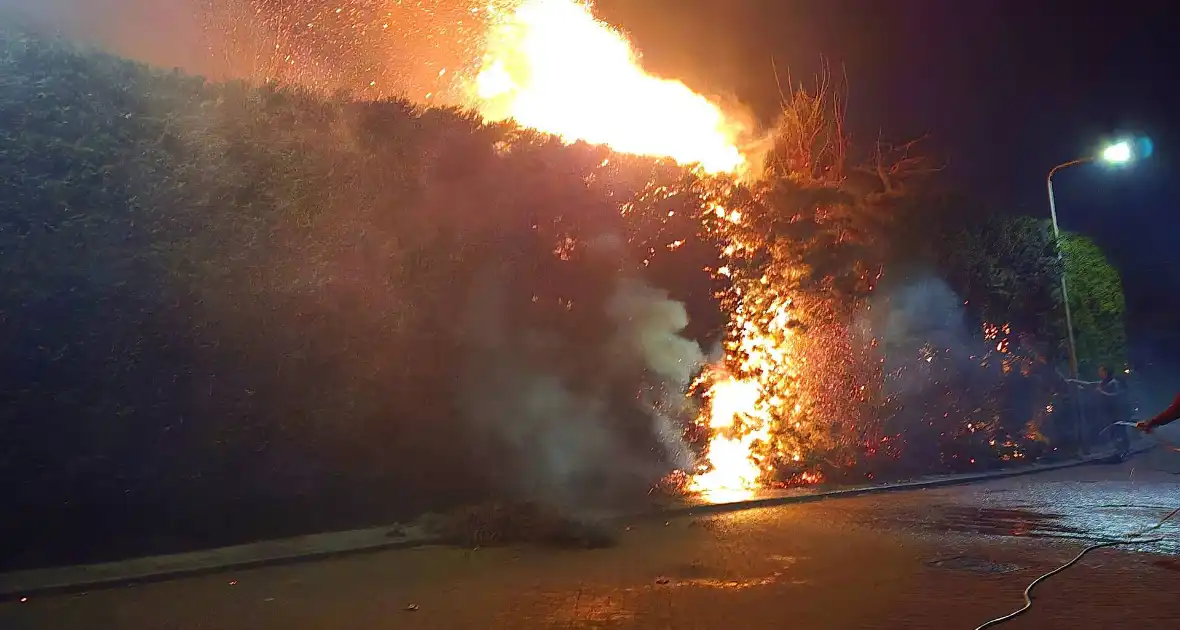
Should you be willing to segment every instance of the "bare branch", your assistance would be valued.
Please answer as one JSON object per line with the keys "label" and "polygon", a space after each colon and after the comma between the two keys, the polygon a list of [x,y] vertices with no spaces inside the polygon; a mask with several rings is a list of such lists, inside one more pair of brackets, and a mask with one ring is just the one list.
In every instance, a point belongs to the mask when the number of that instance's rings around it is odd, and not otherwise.
{"label": "bare branch", "polygon": [[767,164],[767,175],[773,178],[786,178],[819,186],[837,186],[844,178],[848,152],[848,139],[844,122],[847,105],[845,79],[834,80],[829,66],[825,60],[814,80],[812,91],[793,84],[789,76],[785,92],[776,66],[774,70],[780,93],[782,111],[772,139],[772,147]]}
{"label": "bare branch", "polygon": [[867,163],[853,167],[853,171],[871,175],[880,181],[881,192],[870,196],[870,200],[876,200],[882,197],[897,197],[906,192],[906,183],[916,177],[942,171],[945,165],[933,165],[928,157],[920,152],[918,145],[928,139],[928,134],[919,137],[898,145],[885,142],[879,136],[871,156]]}

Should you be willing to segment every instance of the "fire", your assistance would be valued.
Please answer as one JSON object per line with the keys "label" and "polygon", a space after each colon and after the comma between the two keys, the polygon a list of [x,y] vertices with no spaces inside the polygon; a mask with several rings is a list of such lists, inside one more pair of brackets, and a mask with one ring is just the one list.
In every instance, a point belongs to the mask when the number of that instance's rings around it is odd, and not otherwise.
{"label": "fire", "polygon": [[[716,104],[677,81],[650,76],[641,66],[639,56],[623,33],[596,19],[588,0],[507,0],[488,7],[494,27],[486,35],[482,65],[471,86],[473,102],[485,120],[509,120],[572,142],[580,141],[607,146],[616,151],[698,164],[711,177],[700,194],[720,198],[710,206],[718,226],[724,257],[737,263],[756,254],[765,243],[748,235],[742,211],[727,208],[722,198],[733,181],[726,176],[747,174],[747,159],[738,146],[746,128]],[[731,316],[724,364],[704,375],[709,385],[707,415],[698,420],[711,431],[705,463],[693,476],[689,487],[715,500],[741,500],[765,482],[768,455],[799,461],[805,446],[798,437],[803,426],[798,395],[793,390],[797,354],[791,328],[796,316],[792,298],[768,287],[753,293],[737,290],[727,308]],[[760,279],[759,284],[777,287],[790,284],[777,277]],[[729,276],[729,266],[713,272]],[[784,438],[782,426],[793,427]]]}
{"label": "fire", "polygon": [[[772,264],[751,276],[746,261],[767,252],[765,237],[747,226],[744,213],[727,207],[720,199],[712,199],[710,228],[726,244],[721,251],[724,264],[713,272],[733,281],[724,301],[730,317],[725,344],[725,372],[704,375],[709,386],[709,414],[701,421],[711,430],[704,471],[696,476],[689,488],[716,500],[732,501],[748,497],[753,489],[781,481],[773,477],[780,462],[796,468],[794,482],[812,483],[818,479],[813,473],[802,469],[804,456],[810,451],[815,436],[802,378],[805,349],[795,329],[804,312],[791,294],[800,274],[790,259]],[[717,197],[717,189],[697,191],[705,197]]]}
{"label": "fire", "polygon": [[753,381],[724,378],[712,384],[709,392],[710,406],[708,426],[712,432],[708,455],[709,471],[694,478],[690,488],[706,494],[710,499],[732,501],[747,498],[758,485],[762,470],[752,457],[757,441],[768,439],[768,422],[757,412],[762,395],[758,384]]}
{"label": "fire", "polygon": [[488,35],[482,67],[475,80],[474,89],[480,113],[489,120],[514,119],[519,124],[558,136],[569,142],[580,140],[632,154],[670,158],[682,163],[699,163],[707,173],[738,172],[746,161],[736,142],[743,127],[727,117],[719,106],[679,82],[650,76],[640,67],[638,55],[624,35],[593,16],[591,4],[577,0],[521,0],[499,14],[496,26]]}

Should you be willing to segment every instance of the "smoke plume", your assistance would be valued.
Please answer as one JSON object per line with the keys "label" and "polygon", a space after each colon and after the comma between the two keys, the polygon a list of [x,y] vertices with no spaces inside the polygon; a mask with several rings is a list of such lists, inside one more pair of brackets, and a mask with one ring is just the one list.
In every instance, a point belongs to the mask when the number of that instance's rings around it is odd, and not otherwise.
{"label": "smoke plume", "polygon": [[[465,332],[468,360],[461,386],[461,408],[484,445],[482,454],[493,458],[498,483],[519,498],[538,501],[571,512],[616,506],[628,497],[640,496],[672,469],[690,467],[693,458],[683,436],[683,422],[691,411],[684,393],[705,360],[699,345],[681,335],[689,320],[684,306],[615,265],[607,278],[605,299],[596,307],[602,343],[520,325],[509,318],[514,274],[505,269],[486,272],[477,285]],[[615,239],[599,239],[588,247],[594,257],[613,258],[620,252]]]}
{"label": "smoke plume", "polygon": [[945,369],[943,362],[933,368],[935,356],[950,360],[955,370],[971,370],[974,376],[987,377],[980,370],[979,358],[987,349],[968,327],[963,301],[944,281],[933,276],[919,276],[885,292],[877,300],[885,306],[874,311],[880,319],[871,324],[878,331],[886,349],[886,373],[890,375],[888,394],[896,396],[919,396],[939,382],[932,371]]}
{"label": "smoke plume", "polygon": [[[1005,321],[979,321],[963,301],[944,281],[932,276],[915,276],[882,291],[874,304],[872,325],[882,343],[885,384],[879,415],[887,450],[899,469],[930,470],[931,461],[940,461],[946,470],[974,469],[986,462],[1037,458],[1076,440],[1078,427],[1067,409],[1079,399],[1084,405],[1093,392],[1071,389],[1057,371],[1052,343],[1038,339]],[[1096,410],[1083,438],[1092,443],[1104,438],[1098,430],[1111,421]]]}

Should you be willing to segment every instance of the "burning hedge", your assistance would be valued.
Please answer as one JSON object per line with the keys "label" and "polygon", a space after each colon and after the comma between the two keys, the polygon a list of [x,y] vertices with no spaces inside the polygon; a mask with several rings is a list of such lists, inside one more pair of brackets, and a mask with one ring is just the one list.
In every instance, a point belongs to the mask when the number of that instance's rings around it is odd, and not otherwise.
{"label": "burning hedge", "polygon": [[[0,109],[6,115],[0,177],[8,193],[0,202],[0,356],[5,367],[0,485],[27,522],[86,522],[112,502],[130,507],[115,519],[124,532],[157,530],[135,510],[162,509],[206,525],[217,510],[275,534],[343,526],[505,496],[564,513],[645,499],[646,490],[670,476],[698,489],[741,491],[757,485],[808,483],[872,469],[913,427],[892,425],[883,336],[871,313],[890,308],[875,297],[888,273],[898,216],[914,215],[917,181],[931,170],[910,145],[880,146],[858,161],[843,130],[841,93],[828,84],[786,97],[782,120],[761,151],[742,153],[746,170],[689,166],[564,140],[460,109],[424,108],[402,100],[362,101],[273,84],[215,83],[4,31]],[[172,533],[189,544],[217,544],[254,535],[238,525]],[[8,562],[39,532],[5,520]],[[290,505],[315,506],[294,521],[281,516]]]}

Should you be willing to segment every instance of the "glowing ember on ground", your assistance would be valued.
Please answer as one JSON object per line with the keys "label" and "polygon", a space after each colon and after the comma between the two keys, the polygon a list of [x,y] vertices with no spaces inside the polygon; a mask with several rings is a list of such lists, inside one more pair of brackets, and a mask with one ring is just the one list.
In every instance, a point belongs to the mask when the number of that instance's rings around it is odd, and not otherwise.
{"label": "glowing ember on ground", "polygon": [[699,162],[707,172],[734,172],[746,162],[736,143],[741,126],[726,117],[718,106],[677,81],[652,77],[639,66],[637,54],[623,35],[593,16],[590,5],[576,0],[525,0],[498,16],[499,24],[488,36],[482,69],[474,82],[480,113],[491,120],[513,119],[523,125],[559,136],[568,141],[582,140],[632,154],[671,158],[682,163]]}

